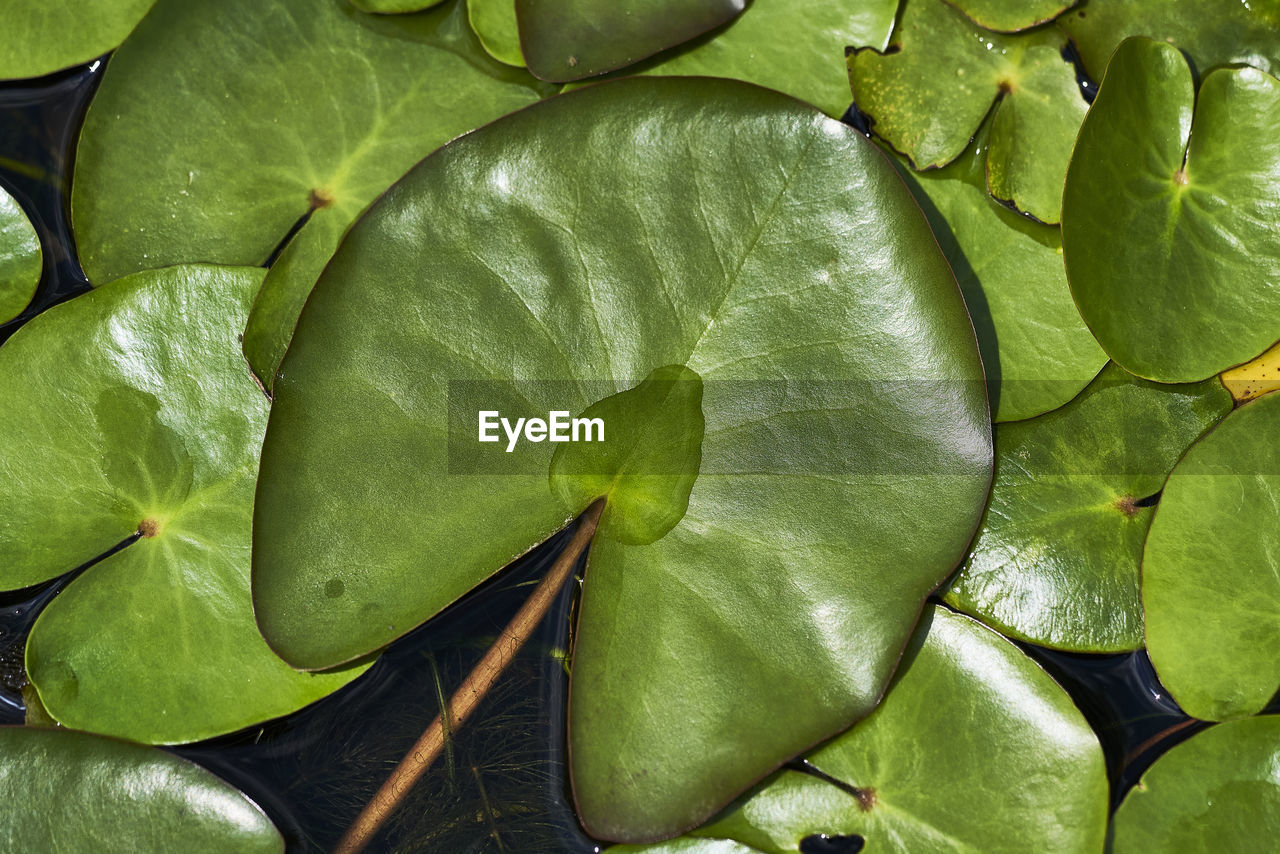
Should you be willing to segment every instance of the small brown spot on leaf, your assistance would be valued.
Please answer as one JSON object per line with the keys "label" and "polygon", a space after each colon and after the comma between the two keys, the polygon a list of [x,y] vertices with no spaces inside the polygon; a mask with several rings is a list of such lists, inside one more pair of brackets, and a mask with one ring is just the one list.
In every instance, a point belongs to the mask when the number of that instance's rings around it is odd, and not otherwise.
{"label": "small brown spot on leaf", "polygon": [[999,90],[1001,94],[1009,94],[1013,92],[1015,87],[1012,81],[1006,78],[999,81]]}
{"label": "small brown spot on leaf", "polygon": [[571,55],[568,59],[568,64],[571,68],[576,67],[579,61],[577,57]]}
{"label": "small brown spot on leaf", "polygon": [[334,198],[330,192],[321,188],[316,188],[311,190],[309,197],[309,203],[312,210],[328,207],[334,202]]}
{"label": "small brown spot on leaf", "polygon": [[853,791],[856,798],[862,811],[870,811],[875,805],[877,801],[874,788],[855,788]]}
{"label": "small brown spot on leaf", "polygon": [[158,521],[151,519],[144,519],[138,524],[137,533],[145,538],[154,538],[159,532],[160,527]]}
{"label": "small brown spot on leaf", "polygon": [[1189,183],[1189,178],[1185,170],[1186,169],[1179,169],[1174,174],[1173,179],[1179,186],[1187,186]]}
{"label": "small brown spot on leaf", "polygon": [[1131,517],[1137,514],[1139,509],[1138,505],[1135,499],[1128,494],[1117,499],[1115,503],[1115,507],[1126,516]]}

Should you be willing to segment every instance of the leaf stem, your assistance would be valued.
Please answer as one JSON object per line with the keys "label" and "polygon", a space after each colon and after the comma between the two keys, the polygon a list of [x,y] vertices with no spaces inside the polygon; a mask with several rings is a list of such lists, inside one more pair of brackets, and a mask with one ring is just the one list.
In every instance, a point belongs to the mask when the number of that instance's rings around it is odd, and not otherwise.
{"label": "leaf stem", "polygon": [[334,854],[358,854],[370,842],[420,777],[434,762],[444,748],[448,735],[457,731],[500,677],[541,622],[580,557],[592,541],[605,501],[601,498],[591,505],[579,520],[578,526],[568,544],[530,596],[454,694],[446,710],[435,718],[348,829],[334,849]]}

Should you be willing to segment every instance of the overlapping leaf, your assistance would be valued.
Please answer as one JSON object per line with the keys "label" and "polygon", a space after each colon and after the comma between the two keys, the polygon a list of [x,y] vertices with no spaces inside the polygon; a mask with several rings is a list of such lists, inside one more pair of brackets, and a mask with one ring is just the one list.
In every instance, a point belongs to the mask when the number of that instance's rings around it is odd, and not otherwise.
{"label": "overlapping leaf", "polygon": [[1280,196],[1280,80],[1251,67],[1210,71],[1197,92],[1185,57],[1171,45],[1142,38],[1125,40],[1112,59],[1074,150],[1063,200],[1063,243],[1069,281],[1081,314],[1111,358],[1135,374],[1162,382],[1198,381],[1253,359],[1280,338],[1280,230],[1277,226]]}
{"label": "overlapping leaf", "polygon": [[981,27],[994,31],[1009,32],[1024,30],[1052,20],[1079,0],[946,0]]}
{"label": "overlapping leaf", "polygon": [[245,349],[256,371],[268,385],[307,293],[346,229],[364,207],[415,162],[452,137],[535,100],[541,90],[528,74],[491,61],[469,30],[462,0],[416,16],[375,16],[354,12],[335,0],[211,0],[199,3],[163,0],[114,57],[88,113],[77,156],[72,206],[78,249],[89,280],[99,283],[141,269],[192,261],[261,265],[303,217],[310,216],[288,245],[264,287],[246,334]]}
{"label": "overlapping leaf", "polygon": [[513,0],[466,0],[469,23],[485,50],[494,58],[503,63],[522,68],[525,64],[520,45],[518,24]]}
{"label": "overlapping leaf", "polygon": [[188,266],[137,274],[42,313],[0,347],[0,471],[0,587],[13,590],[64,574],[138,533],[137,541],[85,571],[47,605],[33,626],[27,646],[27,669],[49,714],[68,726],[155,743],[190,741],[232,731],[297,709],[347,683],[360,669],[322,675],[297,673],[272,654],[256,630],[249,595],[250,517],[259,448],[268,409],[239,352],[237,337],[263,271]]}
{"label": "overlapping leaf", "polygon": [[1192,441],[1231,410],[1232,399],[1216,379],[1192,386],[1163,386],[1136,379],[1110,364],[1078,399],[1061,409],[1029,421],[996,427],[996,478],[987,512],[965,565],[946,593],[946,601],[1014,637],[1055,648],[1084,652],[1108,652],[1138,649],[1143,644],[1143,620],[1139,589],[1141,552],[1154,509],[1146,500],[1159,493],[1169,472]]}
{"label": "overlapping leaf", "polygon": [[[1101,749],[1087,722],[1056,683],[1012,644],[971,620],[941,608],[930,608],[886,698],[871,716],[808,757],[809,764],[838,783],[793,770],[782,771],[710,824],[678,840],[655,845],[614,847],[615,854],[738,854],[742,852],[781,854],[805,850],[800,841],[813,836],[860,836],[868,849],[884,854],[953,851],[1018,854],[1029,851],[1100,852],[1106,829],[1108,788]],[[982,791],[981,808],[975,808],[974,791]]]}
{"label": "overlapping leaf", "polygon": [[[254,595],[259,624],[274,647],[298,666],[325,667],[364,655],[406,632],[564,524],[596,495],[591,488],[559,489],[563,475],[603,475],[610,508],[592,548],[573,662],[570,734],[574,791],[585,826],[605,839],[652,839],[693,826],[782,761],[867,713],[879,699],[926,594],[955,566],[976,525],[990,477],[989,419],[974,337],[953,279],[916,205],[882,156],[852,130],[778,93],[727,81],[637,79],[585,88],[513,116],[446,146],[410,173],[352,230],[311,297],[279,375],[256,505]],[[553,444],[478,443],[478,412],[490,409],[512,418],[602,412],[606,430],[643,452],[579,457],[552,468]],[[653,394],[646,381],[675,383],[670,394]],[[705,424],[699,448],[685,444]]]}
{"label": "overlapping leaf", "polygon": [[38,285],[42,269],[42,254],[39,240],[34,228],[17,202],[4,188],[0,186],[0,322],[11,319],[21,312],[30,302]]}
{"label": "overlapping leaf", "polygon": [[1003,35],[978,28],[957,9],[941,0],[907,0],[888,54],[872,49],[857,50],[848,59],[855,104],[874,121],[873,131],[909,158],[918,170],[944,165],[960,157],[986,116],[994,110],[986,166],[988,187],[994,196],[1047,223],[1058,223],[1064,178],[1075,135],[1087,110],[1072,67],[1061,55],[1066,39],[1052,28],[1021,35]]}
{"label": "overlapping leaf", "polygon": [[1221,378],[1224,385],[1237,401],[1245,402],[1280,389],[1280,343],[1249,363],[1229,370],[1223,373]]}
{"label": "overlapping leaf", "polygon": [[1066,404],[1082,390],[1106,363],[1106,357],[1079,317],[1068,286],[1062,260],[1060,234],[1056,228],[1035,223],[994,201],[985,190],[984,171],[988,135],[984,129],[968,152],[945,168],[919,173],[901,170],[923,207],[962,289],[979,339],[995,421],[1013,421],[1032,417]]}
{"label": "overlapping leaf", "polygon": [[95,0],[91,3],[68,0],[6,0],[0,13],[4,25],[0,32],[0,79],[37,77],[94,59],[119,45],[145,15],[156,0]]}
{"label": "overlapping leaf", "polygon": [[1270,716],[1219,724],[1168,750],[1144,775],[1115,814],[1113,851],[1117,854],[1184,854],[1188,852],[1213,852],[1217,854],[1250,854],[1271,849],[1280,837],[1280,716]]}
{"label": "overlapping leaf", "polygon": [[1259,713],[1280,687],[1280,662],[1273,652],[1280,643],[1280,395],[1271,394],[1240,407],[1188,452],[1171,474],[1149,534],[1143,559],[1143,594],[1148,651],[1163,684],[1188,714],[1210,721]]}

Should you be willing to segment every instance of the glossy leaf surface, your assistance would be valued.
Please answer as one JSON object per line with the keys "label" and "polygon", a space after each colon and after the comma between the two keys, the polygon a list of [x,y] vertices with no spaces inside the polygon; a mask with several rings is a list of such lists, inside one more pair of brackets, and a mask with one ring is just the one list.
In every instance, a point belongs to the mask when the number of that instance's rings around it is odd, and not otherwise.
{"label": "glossy leaf surface", "polygon": [[[0,587],[21,588],[64,574],[139,533],[137,541],[87,570],[47,605],[33,626],[25,654],[29,675],[51,717],[66,725],[153,743],[187,742],[238,729],[298,709],[348,682],[358,671],[318,676],[296,672],[272,654],[256,630],[249,595],[250,517],[259,448],[268,409],[239,352],[236,339],[263,271],[192,266],[140,273],[43,312],[0,348],[0,454]],[[32,395],[53,377],[59,377],[56,389]]]}
{"label": "glossy leaf surface", "polygon": [[996,422],[1030,418],[1061,406],[1074,398],[1100,371],[1107,358],[1080,318],[1065,278],[1059,229],[1030,221],[992,199],[986,190],[984,177],[988,135],[984,129],[966,153],[948,166],[920,173],[900,169],[922,206],[960,284],[978,336]]}
{"label": "glossy leaf surface", "polygon": [[1275,75],[1280,72],[1280,0],[1249,0],[1245,2],[1220,2],[1216,0],[1090,0],[1058,21],[1071,36],[1089,73],[1097,80],[1101,78],[1112,54],[1122,41],[1133,36],[1144,36],[1168,43],[1189,54],[1201,73],[1222,65],[1247,64]]}
{"label": "glossy leaf surface", "polygon": [[561,83],[580,80],[629,66],[656,53],[688,41],[728,22],[741,13],[747,0],[514,0],[522,50],[529,69],[541,79]]}
{"label": "glossy leaf surface", "polygon": [[1249,854],[1270,849],[1280,836],[1280,717],[1275,715],[1218,724],[1169,749],[1144,775],[1115,814],[1114,854],[1182,854],[1198,850],[1218,854]]}
{"label": "glossy leaf surface", "polygon": [[5,0],[0,12],[3,24],[0,34],[0,79],[38,77],[95,59],[119,45],[147,12],[156,0],[95,0],[89,3],[72,0]]}
{"label": "glossy leaf surface", "polygon": [[285,841],[260,808],[237,790],[197,765],[157,749],[78,732],[36,728],[0,727],[0,794],[4,795],[5,813],[0,825],[0,847],[7,851],[87,854],[124,848],[132,852],[162,854],[185,850],[213,854],[283,854]]}
{"label": "glossy leaf surface", "polygon": [[1280,80],[1252,68],[1222,69],[1207,74],[1197,95],[1189,67],[1176,47],[1142,38],[1125,41],[1111,61],[1074,151],[1063,201],[1063,242],[1069,282],[1082,315],[1110,357],[1132,373],[1162,382],[1198,381],[1255,358],[1280,338],[1280,244],[1280,133]]}
{"label": "glossy leaf surface", "polygon": [[[975,852],[1010,854],[1032,851],[1101,852],[1106,828],[1108,787],[1101,748],[1089,725],[1062,688],[1013,644],[967,617],[931,606],[883,703],[866,719],[807,757],[813,767],[838,781],[838,786],[807,773],[789,770],[776,775],[712,823],[670,843],[609,849],[616,854],[717,854],[742,850],[767,854],[792,854],[806,837],[821,835],[864,837],[867,852]],[[983,792],[981,809],[974,809],[974,791]],[[746,849],[721,847],[737,843]]]}
{"label": "glossy leaf surface", "polygon": [[[634,546],[605,518],[592,548],[574,655],[570,733],[574,790],[583,821],[599,837],[634,840],[672,835],[701,821],[781,762],[867,713],[879,699],[926,595],[957,563],[978,521],[990,474],[989,420],[974,335],[950,272],[911,196],[877,150],[852,130],[778,93],[728,81],[636,79],[589,87],[516,114],[443,148],[408,175],[353,229],[310,299],[278,379],[257,501],[254,594],[259,624],[274,647],[298,666],[325,667],[362,656],[415,627],[582,511],[587,494],[555,492],[550,474],[555,444],[478,442],[477,411],[495,409],[512,418],[582,411],[619,393],[643,401],[639,385],[657,369],[680,366],[701,380],[701,455],[686,512],[657,542]],[[628,432],[641,417],[683,431],[700,422],[685,391],[668,415],[645,403],[605,429]],[[675,456],[646,452],[635,459],[673,459],[682,477],[689,447],[675,434]],[[927,518],[932,536],[914,536]],[[649,463],[627,476],[655,474]]]}
{"label": "glossy leaf surface", "polygon": [[1013,32],[1027,29],[1051,21],[1079,0],[946,0],[978,25],[986,29],[1002,32]]}
{"label": "glossy leaf surface", "polygon": [[1172,472],[1146,543],[1143,566],[1143,597],[1147,618],[1147,646],[1161,681],[1189,715],[1212,721],[1259,713],[1280,687],[1280,664],[1273,652],[1280,643],[1280,396],[1270,394],[1239,408],[1192,448]]}
{"label": "glossy leaf surface", "polygon": [[503,63],[522,68],[525,64],[520,46],[518,24],[515,11],[514,0],[467,0],[467,10],[469,22],[485,50],[494,58]]}
{"label": "glossy leaf surface", "polygon": [[1052,28],[1021,35],[1003,35],[980,29],[944,0],[908,0],[888,54],[865,48],[848,58],[855,104],[874,121],[873,131],[922,169],[945,165],[961,155],[995,104],[987,160],[987,183],[992,195],[1047,223],[1058,223],[1064,178],[1074,139],[1088,106],[1080,94],[1073,68],[1060,54],[1066,38]]}
{"label": "glossy leaf surface", "polygon": [[1163,386],[1137,379],[1110,364],[1078,399],[1061,409],[1029,421],[996,427],[996,479],[986,514],[963,570],[951,584],[945,601],[1011,636],[1044,646],[1080,652],[1112,652],[1137,649],[1143,645],[1143,620],[1139,589],[1141,553],[1154,508],[1145,501],[1159,493],[1168,474],[1191,443],[1232,409],[1231,397],[1216,379],[1192,386]]}
{"label": "glossy leaf surface", "polygon": [[40,280],[42,269],[42,253],[38,237],[33,226],[17,202],[4,188],[0,186],[0,323],[16,316],[30,303]]}
{"label": "glossy leaf surface", "polygon": [[420,16],[377,16],[357,13],[336,0],[213,0],[197,3],[163,0],[114,57],[90,108],[78,150],[72,205],[77,246],[89,280],[98,283],[141,269],[193,261],[251,265],[264,263],[300,220],[310,214],[269,275],[246,333],[245,350],[256,371],[268,385],[310,288],[344,232],[364,207],[419,159],[450,138],[536,100],[539,90],[530,75],[492,61],[467,27],[465,5],[456,0]]}

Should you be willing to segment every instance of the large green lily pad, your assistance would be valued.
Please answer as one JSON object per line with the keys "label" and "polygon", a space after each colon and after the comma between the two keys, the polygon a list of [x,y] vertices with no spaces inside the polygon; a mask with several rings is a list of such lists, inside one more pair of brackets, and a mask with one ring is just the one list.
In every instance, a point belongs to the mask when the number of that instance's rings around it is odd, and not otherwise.
{"label": "large green lily pad", "polygon": [[678,45],[725,24],[741,13],[747,0],[514,0],[521,46],[529,69],[541,79],[561,83],[580,80],[626,67],[666,49]]}
{"label": "large green lily pad", "polygon": [[239,353],[237,336],[263,271],[192,266],[136,274],[40,314],[0,348],[0,472],[0,588],[17,589],[66,573],[138,533],[138,540],[85,572],[47,605],[32,628],[26,651],[27,669],[49,714],[68,726],[154,743],[191,741],[234,730],[293,711],[331,692],[356,676],[360,669],[322,675],[298,673],[272,654],[256,630],[248,592],[251,506],[267,403]]}
{"label": "large green lily pad", "polygon": [[1210,71],[1196,92],[1190,68],[1177,48],[1141,37],[1124,41],[1112,59],[1075,147],[1063,201],[1063,242],[1069,282],[1082,315],[1110,357],[1134,374],[1164,382],[1198,381],[1252,359],[1280,340],[1280,232],[1276,228],[1276,190],[1280,177],[1280,80],[1251,67]]}
{"label": "large green lily pad", "polygon": [[5,0],[1,14],[5,26],[0,31],[0,79],[37,77],[92,60],[118,46],[145,15],[156,0],[96,0],[90,3],[74,0]]}
{"label": "large green lily pad", "polygon": [[1171,474],[1147,541],[1143,563],[1143,599],[1147,615],[1146,644],[1161,681],[1188,714],[1210,721],[1254,714],[1262,710],[1280,687],[1280,662],[1274,653],[1280,642],[1280,395],[1270,394],[1240,407],[1188,452]]}
{"label": "large green lily pad", "polygon": [[848,75],[840,65],[846,46],[885,48],[893,28],[899,0],[753,0],[748,9],[723,29],[683,47],[662,54],[624,73],[671,76],[708,76],[738,79],[781,91],[815,105],[833,117],[843,116],[850,103]]}
{"label": "large green lily pad", "polygon": [[[806,836],[863,836],[868,851],[909,853],[946,851],[1020,854],[1029,851],[1092,854],[1102,850],[1107,818],[1108,787],[1101,748],[1087,722],[1061,687],[1014,645],[970,619],[937,607],[929,609],[884,702],[869,717],[809,756],[810,765],[835,780],[835,784],[793,769],[781,772],[712,823],[679,840],[656,845],[612,847],[613,854],[715,854],[741,851],[794,854]],[[974,792],[982,792],[980,808],[975,808]]]}
{"label": "large green lily pad", "polygon": [[[574,792],[584,824],[599,838],[641,840],[673,835],[697,824],[780,763],[870,711],[882,693],[927,593],[957,564],[981,514],[990,476],[990,424],[973,332],[952,276],[911,196],[880,153],[855,131],[779,93],[725,80],[636,78],[581,89],[512,116],[450,144],[417,167],[354,227],[312,294],[277,380],[256,505],[253,584],[258,623],[273,647],[295,665],[318,668],[356,659],[410,630],[556,530],[602,492],[610,504],[592,547],[573,661],[570,736]],[[606,447],[478,439],[482,410],[515,420],[562,412],[602,417]],[[615,439],[636,452],[607,452]]]}
{"label": "large green lily pad", "polygon": [[29,304],[39,283],[42,270],[42,253],[38,236],[33,226],[17,202],[4,188],[0,186],[0,323],[16,316]]}
{"label": "large green lily pad", "polygon": [[375,16],[354,12],[335,0],[213,0],[197,3],[163,0],[114,57],[88,112],[77,155],[72,207],[78,250],[89,280],[98,283],[141,269],[194,261],[249,265],[264,263],[301,218],[311,213],[268,277],[246,333],[245,352],[268,387],[306,295],[346,229],[369,202],[417,161],[446,140],[535,100],[542,90],[528,74],[490,60],[469,29],[462,0],[416,16]]}
{"label": "large green lily pad", "polygon": [[1219,724],[1174,747],[1158,759],[1126,797],[1114,818],[1114,842],[1111,850],[1118,854],[1185,854],[1189,852],[1213,852],[1217,854],[1250,854],[1271,849],[1280,835],[1280,716],[1268,716]]}
{"label": "large green lily pad", "polygon": [[920,202],[955,273],[974,321],[985,368],[996,422],[1029,418],[1057,408],[1073,399],[1099,372],[1108,359],[1078,315],[1067,284],[1058,229],[1031,221],[993,200],[986,190],[984,177],[989,125],[984,125],[973,145],[962,157],[940,169],[917,173],[904,168],[900,170]]}
{"label": "large green lily pad", "polygon": [[1145,36],[1166,42],[1189,54],[1201,72],[1221,65],[1248,64],[1273,74],[1280,72],[1280,0],[1248,0],[1244,2],[1222,2],[1218,0],[1089,0],[1083,6],[1060,19],[1059,23],[1071,36],[1089,73],[1097,80],[1101,77],[1113,52],[1124,39],[1134,36]]}
{"label": "large green lily pad", "polygon": [[1001,32],[1012,32],[1024,30],[1051,21],[1079,0],[945,0],[983,28]]}
{"label": "large green lily pad", "polygon": [[907,0],[888,53],[866,48],[849,56],[850,79],[856,105],[874,121],[874,132],[909,158],[917,170],[948,164],[962,154],[986,117],[994,109],[986,167],[987,185],[994,196],[1046,223],[1058,223],[1064,178],[1076,133],[1087,110],[1072,67],[1061,54],[1066,38],[1052,27],[1021,35],[1003,35],[978,28],[959,10],[941,0]]}
{"label": "large green lily pad", "polygon": [[261,809],[237,790],[197,765],[157,749],[84,733],[35,728],[0,727],[0,791],[5,795],[5,814],[0,826],[0,847],[13,852],[59,852],[63,854],[92,854],[110,849],[163,854],[184,850],[213,854],[282,854],[285,841]]}
{"label": "large green lily pad", "polygon": [[1159,493],[1167,476],[1189,445],[1231,410],[1232,398],[1217,379],[1190,386],[1163,386],[1135,378],[1110,364],[1079,398],[1061,409],[1029,421],[996,427],[996,477],[988,509],[965,566],[950,586],[945,601],[1014,637],[1053,648],[1082,652],[1112,652],[1139,649],[1143,643],[1143,620],[1139,589],[1141,553],[1154,508],[1145,500]]}

